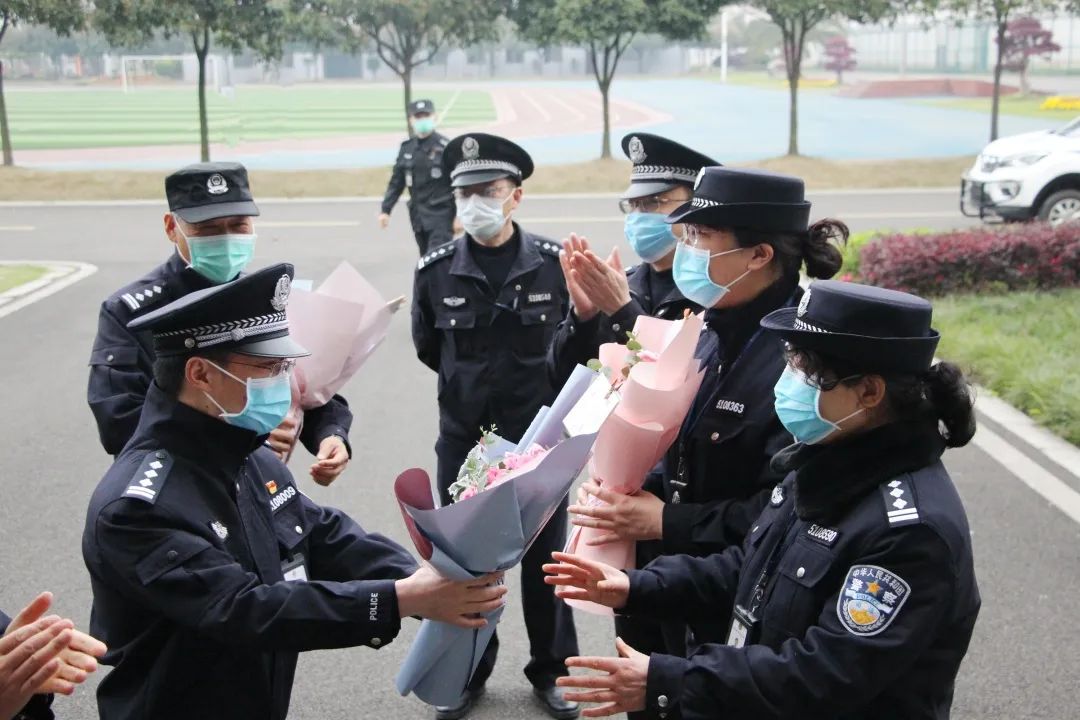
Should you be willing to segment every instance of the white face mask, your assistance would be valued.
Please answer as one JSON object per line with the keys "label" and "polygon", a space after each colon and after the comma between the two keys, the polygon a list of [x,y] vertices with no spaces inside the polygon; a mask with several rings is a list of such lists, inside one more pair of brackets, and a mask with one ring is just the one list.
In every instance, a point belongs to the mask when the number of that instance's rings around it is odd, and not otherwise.
{"label": "white face mask", "polygon": [[503,208],[510,197],[502,200],[485,198],[477,193],[464,199],[456,200],[457,214],[466,232],[475,239],[482,242],[493,238],[497,236],[509,218],[509,214],[504,215]]}

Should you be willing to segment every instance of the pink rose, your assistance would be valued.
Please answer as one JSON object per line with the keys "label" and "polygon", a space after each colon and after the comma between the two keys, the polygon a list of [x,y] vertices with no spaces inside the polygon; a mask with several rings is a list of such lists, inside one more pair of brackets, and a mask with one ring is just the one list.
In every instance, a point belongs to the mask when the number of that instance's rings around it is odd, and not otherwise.
{"label": "pink rose", "polygon": [[463,490],[458,499],[458,501],[466,500],[475,496],[479,493],[475,486],[469,486]]}
{"label": "pink rose", "polygon": [[498,482],[499,478],[503,475],[503,471],[496,466],[493,466],[488,469],[486,478],[488,487]]}

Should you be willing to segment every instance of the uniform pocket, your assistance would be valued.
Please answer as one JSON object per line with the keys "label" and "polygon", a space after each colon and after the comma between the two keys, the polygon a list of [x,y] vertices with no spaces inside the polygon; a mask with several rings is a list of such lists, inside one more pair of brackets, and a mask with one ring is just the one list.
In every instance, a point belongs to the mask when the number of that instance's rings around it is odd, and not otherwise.
{"label": "uniform pocket", "polygon": [[550,344],[553,338],[555,327],[561,318],[554,305],[522,309],[519,313],[520,320],[522,327],[521,332],[516,334],[513,340],[513,348],[519,359],[527,360],[546,356]]}
{"label": "uniform pocket", "polygon": [[138,348],[127,345],[122,346],[110,346],[94,349],[91,354],[89,365],[93,366],[122,367],[136,365],[138,358]]}
{"label": "uniform pocket", "polygon": [[788,636],[801,637],[811,625],[816,624],[826,601],[833,592],[826,579],[835,562],[833,553],[813,543],[799,539],[794,542],[779,563],[775,583],[768,600],[763,619],[764,627],[781,631]]}
{"label": "uniform pocket", "polygon": [[311,527],[304,513],[304,503],[298,498],[285,505],[273,515],[273,519],[275,531],[280,544],[289,555],[310,535]]}
{"label": "uniform pocket", "polygon": [[208,541],[195,535],[178,534],[163,543],[137,562],[135,570],[139,581],[145,586],[153,582],[166,573],[176,568],[212,546]]}

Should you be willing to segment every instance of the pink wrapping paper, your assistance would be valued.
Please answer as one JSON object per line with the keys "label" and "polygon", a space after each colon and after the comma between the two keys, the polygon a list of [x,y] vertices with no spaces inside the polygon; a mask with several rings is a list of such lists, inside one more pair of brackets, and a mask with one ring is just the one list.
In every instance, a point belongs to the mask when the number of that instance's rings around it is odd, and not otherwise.
{"label": "pink wrapping paper", "polygon": [[[590,476],[603,487],[622,494],[632,494],[640,490],[646,476],[672,445],[702,381],[703,374],[694,355],[703,320],[697,315],[676,322],[641,316],[635,326],[635,335],[644,348],[659,355],[656,362],[642,362],[635,365],[620,388],[620,402],[601,426],[590,465]],[[636,542],[620,541],[598,546],[588,546],[588,541],[604,533],[595,529],[575,526],[567,542],[566,552],[624,569],[634,567]],[[613,377],[618,378],[629,354],[624,345],[606,344],[599,351],[601,363],[613,369]],[[566,601],[573,607],[590,613],[611,616],[612,609],[582,601]],[[599,505],[604,503],[591,497],[590,504]]]}

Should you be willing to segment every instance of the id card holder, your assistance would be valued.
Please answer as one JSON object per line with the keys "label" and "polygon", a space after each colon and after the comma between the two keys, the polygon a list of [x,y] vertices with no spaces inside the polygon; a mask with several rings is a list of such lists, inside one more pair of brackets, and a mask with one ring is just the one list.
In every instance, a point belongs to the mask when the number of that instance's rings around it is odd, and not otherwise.
{"label": "id card holder", "polygon": [[739,648],[745,647],[752,635],[757,623],[757,619],[752,616],[748,611],[741,606],[736,605],[733,614],[731,627],[726,644],[729,646]]}
{"label": "id card holder", "polygon": [[282,571],[285,581],[308,581],[308,576],[306,570],[304,555],[298,554],[292,558],[287,560],[282,563]]}

